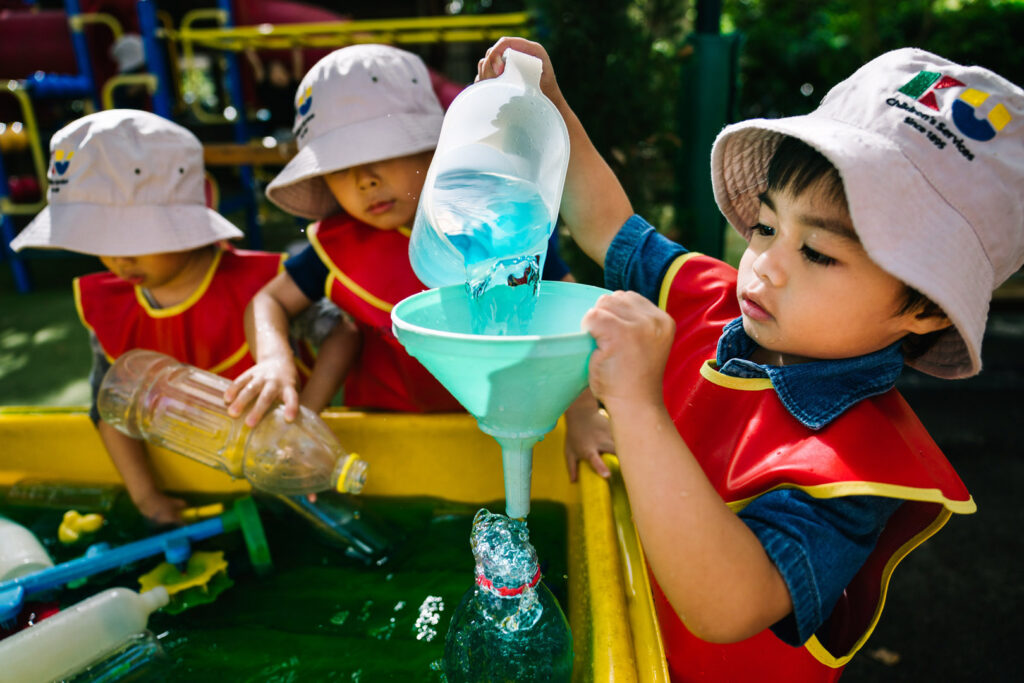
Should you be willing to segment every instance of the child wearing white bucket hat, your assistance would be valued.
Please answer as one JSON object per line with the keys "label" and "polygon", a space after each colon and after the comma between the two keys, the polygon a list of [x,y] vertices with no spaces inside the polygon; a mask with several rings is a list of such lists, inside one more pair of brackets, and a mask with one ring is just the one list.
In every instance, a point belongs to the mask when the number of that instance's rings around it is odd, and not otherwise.
{"label": "child wearing white bucket hat", "polygon": [[[138,347],[158,351],[232,380],[253,364],[245,338],[243,315],[250,298],[282,269],[283,254],[232,249],[225,241],[243,236],[240,230],[205,204],[202,145],[187,129],[154,114],[133,110],[109,110],[79,118],[52,135],[48,204],[12,242],[12,248],[56,248],[98,256],[108,271],[74,279],[74,297],[79,316],[89,332],[95,358],[90,380],[94,399],[107,368],[124,352]],[[150,520],[158,524],[180,522],[185,502],[165,494],[158,488],[143,445],[101,421],[94,404],[92,414],[101,437],[138,510]],[[320,410],[338,388],[309,381],[304,388],[303,403]],[[321,346],[318,362],[345,348],[330,339],[355,332],[338,325]]]}
{"label": "child wearing white bucket hat", "polygon": [[938,530],[953,513],[973,513],[975,504],[954,470],[893,386],[905,363],[941,378],[967,377],[980,370],[980,346],[992,290],[1024,264],[1024,90],[985,68],[962,66],[922,50],[902,49],[880,55],[831,90],[811,115],[747,121],[724,128],[711,151],[713,184],[719,208],[749,243],[738,269],[671,243],[637,215],[561,94],[542,46],[520,39],[501,39],[479,63],[480,78],[501,73],[501,52],[510,47],[544,59],[542,86],[569,124],[572,154],[561,213],[581,248],[604,267],[609,290],[582,322],[598,342],[590,363],[590,387],[607,410],[634,517],[654,580],[653,594],[673,679],[832,681],[868,638],[880,617],[891,572],[902,557]]}
{"label": "child wearing white bucket hat", "polygon": [[[296,414],[295,372],[285,344],[286,322],[324,294],[352,317],[361,333],[361,344],[353,352],[353,362],[337,371],[344,380],[344,399],[347,406],[414,412],[463,410],[456,400],[398,343],[391,330],[390,309],[401,300],[426,289],[413,272],[408,256],[410,229],[444,115],[425,64],[417,55],[391,46],[368,44],[341,48],[320,59],[303,78],[296,93],[294,131],[299,151],[266,188],[268,198],[287,212],[316,221],[306,232],[311,245],[285,263],[285,270],[254,298],[249,312],[257,365],[237,379],[225,396],[236,415],[255,400],[245,420],[253,425],[276,398],[283,399],[287,416]],[[550,253],[544,278],[563,278],[568,270],[556,255]]]}

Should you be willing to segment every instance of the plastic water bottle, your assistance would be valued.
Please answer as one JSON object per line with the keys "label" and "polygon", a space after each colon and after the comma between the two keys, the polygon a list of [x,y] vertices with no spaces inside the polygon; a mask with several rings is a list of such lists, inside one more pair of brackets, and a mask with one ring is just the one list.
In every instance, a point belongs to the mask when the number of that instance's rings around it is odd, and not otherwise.
{"label": "plastic water bottle", "polygon": [[446,639],[443,666],[449,683],[504,681],[557,683],[571,680],[573,657],[571,632],[565,616],[554,596],[542,582],[536,552],[530,543],[526,523],[481,509],[475,516],[471,536],[471,545],[476,563],[476,584],[466,592],[453,614]]}
{"label": "plastic water bottle", "polygon": [[333,489],[345,493],[360,493],[365,482],[367,463],[354,454],[347,454],[329,427],[312,411],[302,406],[294,422],[286,422],[281,404],[268,412],[254,428],[245,427],[243,418],[229,416],[223,398],[229,380],[153,351],[132,350],[119,357],[106,374],[99,390],[97,406],[103,420],[125,434],[189,457],[236,477],[245,477],[256,489],[283,495],[300,495]]}
{"label": "plastic water bottle", "polygon": [[394,550],[392,541],[383,529],[382,523],[362,509],[357,499],[329,492],[317,495],[312,501],[306,496],[279,496],[279,500],[312,525],[320,537],[327,543],[335,547],[344,549],[345,555],[359,561],[368,566],[379,566],[386,563]]}
{"label": "plastic water bottle", "polygon": [[568,132],[559,112],[540,90],[541,60],[509,49],[505,54],[506,68],[501,76],[471,85],[456,97],[446,114],[435,153],[424,183],[410,241],[410,260],[419,279],[430,287],[467,283],[475,296],[496,285],[537,284],[548,241],[556,222],[569,156]]}
{"label": "plastic water bottle", "polygon": [[57,614],[0,641],[0,683],[19,683],[46,682],[70,676],[103,659],[122,646],[136,634],[145,630],[150,614],[168,603],[169,597],[165,588],[161,586],[142,594],[123,587],[108,589],[67,608]]}

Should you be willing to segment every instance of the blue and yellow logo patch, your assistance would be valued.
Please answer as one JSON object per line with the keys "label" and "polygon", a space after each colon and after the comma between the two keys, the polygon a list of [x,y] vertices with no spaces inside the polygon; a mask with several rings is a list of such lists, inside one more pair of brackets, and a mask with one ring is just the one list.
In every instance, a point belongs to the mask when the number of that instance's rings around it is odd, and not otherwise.
{"label": "blue and yellow logo patch", "polygon": [[52,171],[51,175],[62,176],[66,173],[70,164],[71,160],[74,155],[74,151],[70,151],[65,154],[64,150],[59,149],[54,151],[52,166]]}
{"label": "blue and yellow logo patch", "polygon": [[299,99],[296,105],[297,116],[301,117],[309,113],[312,106],[312,93],[311,86],[307,86],[306,90]]}

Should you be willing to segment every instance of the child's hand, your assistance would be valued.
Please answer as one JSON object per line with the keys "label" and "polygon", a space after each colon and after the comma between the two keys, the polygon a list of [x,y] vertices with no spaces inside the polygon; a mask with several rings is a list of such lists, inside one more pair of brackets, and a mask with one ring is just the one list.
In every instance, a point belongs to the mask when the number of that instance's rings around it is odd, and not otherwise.
{"label": "child's hand", "polygon": [[183,524],[182,511],[188,506],[185,500],[168,496],[158,490],[154,490],[143,498],[133,501],[140,513],[152,523],[158,526],[173,525],[179,525]]}
{"label": "child's hand", "polygon": [[245,420],[245,424],[253,428],[278,399],[284,404],[284,414],[287,421],[293,420],[298,412],[299,401],[297,389],[298,376],[293,360],[289,358],[263,360],[241,374],[225,391],[224,399],[228,406],[228,413],[233,417],[239,416],[248,404],[254,403]]}
{"label": "child's hand", "polygon": [[557,104],[561,94],[555,78],[553,67],[550,59],[544,47],[538,43],[515,37],[502,37],[487,51],[484,57],[478,61],[478,72],[476,81],[497,77],[503,73],[505,66],[503,56],[505,51],[510,48],[516,51],[536,57],[542,61],[542,70],[540,82],[541,90],[547,97]]}
{"label": "child's hand", "polygon": [[662,380],[665,366],[675,331],[675,322],[670,316],[644,297],[634,292],[619,291],[600,297],[593,308],[582,318],[581,327],[593,335],[598,348],[592,353],[589,364],[589,383],[594,395],[602,402],[613,420],[620,409],[640,404],[663,405]]}
{"label": "child's hand", "polygon": [[599,476],[607,479],[610,475],[610,471],[600,456],[604,453],[616,453],[608,417],[600,409],[589,388],[565,412],[566,424],[565,457],[570,481],[575,482],[577,478],[579,461],[587,461]]}

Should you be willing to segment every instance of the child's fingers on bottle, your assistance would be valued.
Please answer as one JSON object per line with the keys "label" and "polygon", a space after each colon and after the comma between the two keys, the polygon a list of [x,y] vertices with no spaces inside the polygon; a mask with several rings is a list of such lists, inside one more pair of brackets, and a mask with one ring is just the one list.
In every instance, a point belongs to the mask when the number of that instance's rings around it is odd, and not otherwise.
{"label": "child's fingers on bottle", "polygon": [[297,416],[299,405],[299,394],[294,386],[289,385],[284,387],[281,398],[284,405],[284,412],[286,421],[291,421]]}

